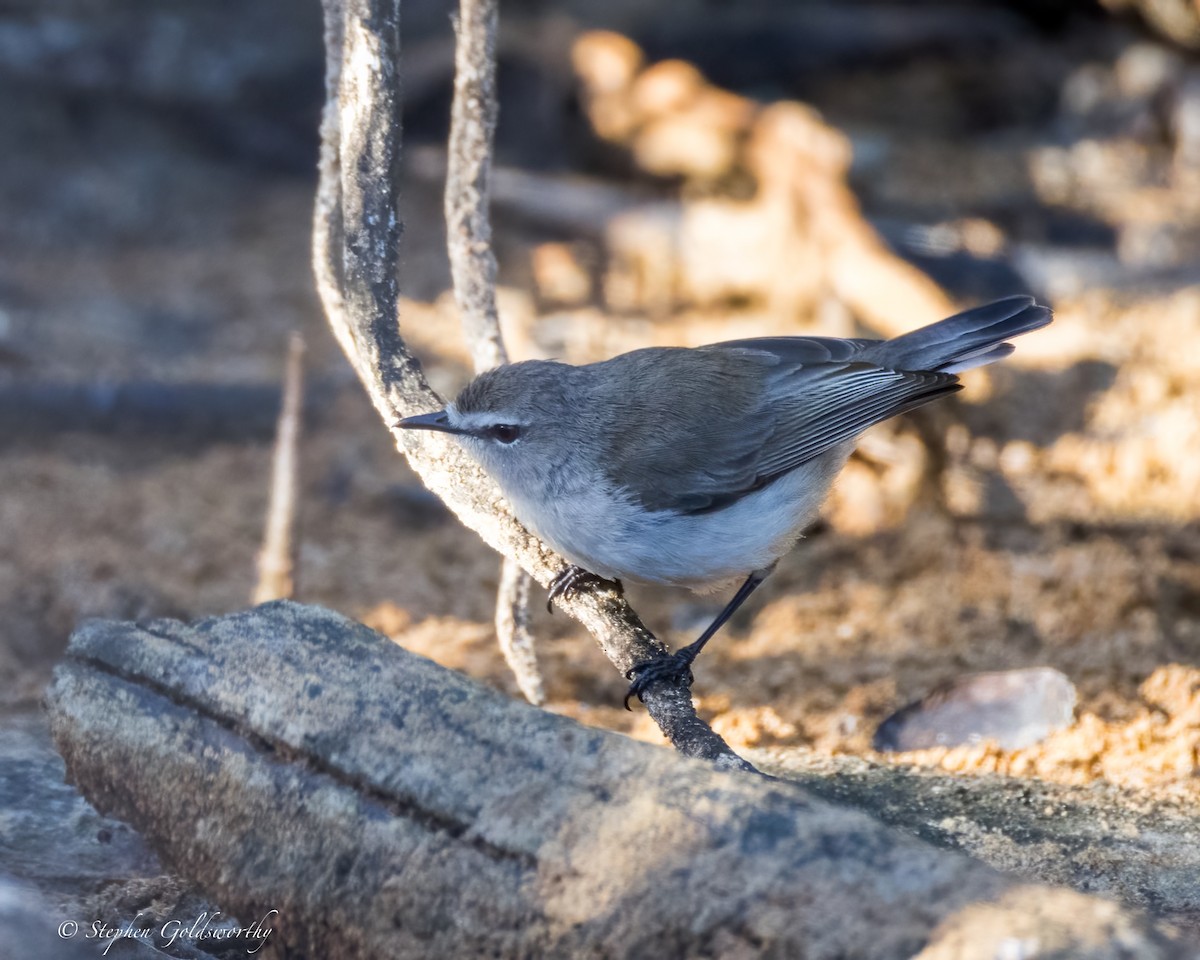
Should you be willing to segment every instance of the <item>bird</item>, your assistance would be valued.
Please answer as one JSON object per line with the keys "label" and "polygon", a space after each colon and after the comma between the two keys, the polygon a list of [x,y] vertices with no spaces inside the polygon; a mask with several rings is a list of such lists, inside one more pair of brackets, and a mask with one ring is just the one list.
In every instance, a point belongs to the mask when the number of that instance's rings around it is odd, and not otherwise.
{"label": "bird", "polygon": [[741,583],[731,599],[695,642],[632,667],[624,705],[659,681],[693,683],[692,665],[704,646],[775,568],[817,518],[824,499],[862,433],[871,426],[962,389],[957,374],[1006,358],[1015,349],[1008,340],[1050,324],[1051,310],[1027,296],[1010,295],[889,340],[791,336],[739,339],[697,347],[649,347],[583,366],[551,360],[530,360],[499,366],[478,375],[442,410],[402,418],[394,426],[452,434],[497,484],[519,521],[568,561],[550,585],[550,600],[586,587],[589,581],[640,582],[710,592]]}

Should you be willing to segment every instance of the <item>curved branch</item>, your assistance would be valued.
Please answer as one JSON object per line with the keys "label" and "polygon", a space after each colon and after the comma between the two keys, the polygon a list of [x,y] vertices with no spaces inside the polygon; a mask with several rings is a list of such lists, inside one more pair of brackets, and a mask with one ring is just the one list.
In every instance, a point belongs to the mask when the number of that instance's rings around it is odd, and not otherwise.
{"label": "curved branch", "polygon": [[[399,0],[325,0],[327,62],[327,101],[323,118],[320,174],[314,224],[314,274],[330,326],[384,422],[444,406],[400,336],[397,314],[398,295],[397,264],[402,227],[397,216],[400,133],[397,69],[399,56]],[[538,541],[513,517],[495,485],[454,442],[439,434],[392,429],[395,440],[427,487],[492,548],[515,561],[545,587],[566,562]],[[624,676],[638,663],[665,654],[665,649],[616,592],[600,590],[565,597],[559,606],[592,633],[607,656]],[[687,686],[659,682],[645,692],[645,704],[653,719],[682,754],[713,761],[719,767],[754,770],[696,715]]]}

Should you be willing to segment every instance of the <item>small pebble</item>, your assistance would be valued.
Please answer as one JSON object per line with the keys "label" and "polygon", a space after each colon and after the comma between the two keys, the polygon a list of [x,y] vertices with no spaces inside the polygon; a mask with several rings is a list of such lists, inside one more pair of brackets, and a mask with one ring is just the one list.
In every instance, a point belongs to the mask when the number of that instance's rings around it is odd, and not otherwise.
{"label": "small pebble", "polygon": [[921,699],[902,708],[881,723],[875,734],[873,746],[878,751],[903,751],[974,744],[989,740],[995,741],[1002,749],[1017,750],[1036,744],[1052,733],[1072,724],[1076,697],[1075,687],[1066,676],[1053,668],[1041,667],[964,676],[939,687]]}

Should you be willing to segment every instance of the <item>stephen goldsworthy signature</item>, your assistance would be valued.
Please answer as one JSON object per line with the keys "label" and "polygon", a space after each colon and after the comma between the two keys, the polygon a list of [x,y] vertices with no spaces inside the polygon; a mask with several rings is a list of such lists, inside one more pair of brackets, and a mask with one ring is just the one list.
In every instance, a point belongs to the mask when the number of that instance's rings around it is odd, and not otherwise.
{"label": "stephen goldsworthy signature", "polygon": [[227,942],[242,940],[246,946],[246,953],[252,955],[260,951],[272,932],[271,921],[280,911],[272,909],[252,925],[239,925],[232,919],[219,919],[224,915],[219,911],[203,912],[191,921],[170,919],[156,925],[151,922],[144,922],[142,913],[123,923],[111,924],[101,920],[85,921],[65,920],[56,928],[61,939],[71,939],[80,936],[90,940],[107,941],[101,955],[107,956],[113,945],[121,939],[141,940],[153,946],[169,946],[180,940],[198,943],[205,940]]}

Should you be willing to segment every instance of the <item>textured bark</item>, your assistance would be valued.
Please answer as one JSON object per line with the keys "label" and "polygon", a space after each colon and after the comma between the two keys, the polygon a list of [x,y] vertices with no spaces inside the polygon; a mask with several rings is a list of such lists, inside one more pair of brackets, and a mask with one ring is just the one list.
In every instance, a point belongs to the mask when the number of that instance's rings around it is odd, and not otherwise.
{"label": "textured bark", "polygon": [[280,602],[191,626],[169,621],[135,624],[93,622],[78,629],[48,695],[54,735],[72,778],[95,805],[131,821],[175,868],[241,916],[278,909],[278,935],[304,955],[349,958],[455,956],[721,956],[990,958],[1013,955],[1013,943],[1037,944],[1037,956],[1165,958],[1188,955],[1183,944],[1125,907],[1068,891],[1023,883],[963,856],[935,850],[861,814],[829,806],[788,783],[730,775],[638,742],[530,708],[398,648],[363,626],[319,608]]}
{"label": "textured bark", "polygon": [[[499,105],[495,87],[498,8],[496,0],[461,0],[456,29],[455,77],[444,201],[448,251],[456,302],[477,374],[509,361],[500,326],[495,291],[497,265],[492,246],[489,209],[492,154]],[[544,702],[544,683],[537,662],[532,636],[527,628],[530,579],[512,557],[503,558],[494,619],[500,648],[523,694],[535,705]]]}
{"label": "textured bark", "polygon": [[531,704],[540,705],[545,701],[544,682],[537,659],[534,638],[528,626],[531,578],[512,560],[505,558],[498,587],[495,623],[499,645],[523,695]]}
{"label": "textured bark", "polygon": [[448,150],[448,162],[444,203],[450,264],[457,303],[477,373],[509,361],[500,330],[495,291],[497,264],[491,244],[491,229],[488,209],[494,133],[498,112],[495,84],[495,54],[498,11],[496,0],[461,0],[456,28],[455,82]]}

